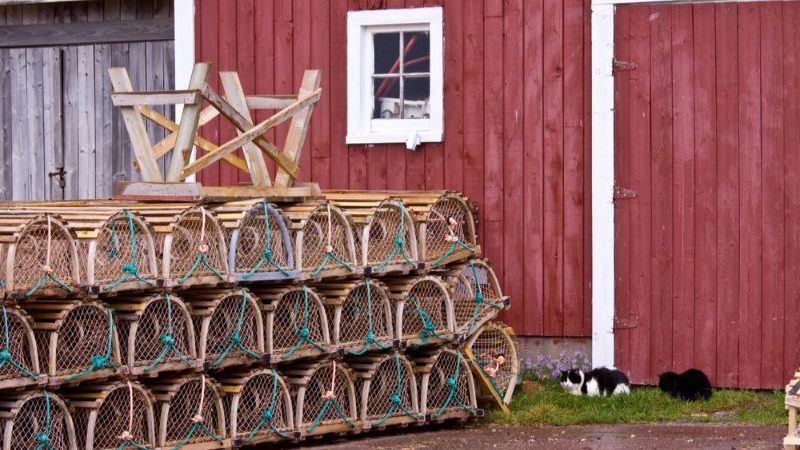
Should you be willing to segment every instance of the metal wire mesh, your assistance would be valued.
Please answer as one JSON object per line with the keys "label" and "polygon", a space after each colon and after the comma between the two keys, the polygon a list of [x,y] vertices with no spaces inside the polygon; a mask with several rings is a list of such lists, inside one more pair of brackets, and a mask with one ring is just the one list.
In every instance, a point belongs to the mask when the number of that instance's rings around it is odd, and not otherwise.
{"label": "metal wire mesh", "polygon": [[[46,218],[41,218],[33,221],[26,226],[18,241],[14,257],[14,285],[17,290],[29,290],[38,282],[44,273],[43,268],[47,265],[48,241],[48,222]],[[62,281],[67,285],[77,285],[79,280],[75,279],[73,271],[74,258],[73,249],[74,241],[71,235],[56,220],[52,220],[50,227],[51,232],[49,266],[52,270],[52,276]],[[48,277],[42,284],[42,288],[59,287],[57,283]]]}
{"label": "metal wire mesh", "polygon": [[[346,346],[363,346],[370,329],[369,325],[370,319],[368,304],[367,288],[365,283],[361,282],[349,291],[342,305],[339,335],[339,344]],[[372,332],[376,340],[381,341],[391,340],[391,325],[388,321],[388,317],[391,317],[391,307],[385,290],[381,288],[379,284],[370,283]]]}
{"label": "metal wire mesh", "polygon": [[[13,419],[13,429],[11,435],[12,448],[16,450],[36,450],[39,445],[37,434],[45,432],[47,420],[46,409],[46,401],[44,395],[38,395],[27,400]],[[54,450],[65,450],[70,449],[74,442],[70,442],[68,435],[67,420],[67,413],[60,403],[56,402],[54,394],[50,394],[50,417],[48,439],[50,447]]]}
{"label": "metal wire mesh", "polygon": [[402,336],[406,339],[419,338],[424,331],[431,332],[424,327],[429,320],[436,333],[440,335],[448,332],[447,315],[447,294],[442,286],[430,279],[423,279],[414,284],[405,298],[402,318]]}
{"label": "metal wire mesh", "polygon": [[[352,230],[348,221],[331,208],[330,215],[326,205],[321,205],[312,212],[303,229],[302,259],[303,263],[303,270],[316,270],[322,263],[326,255],[328,244],[328,235],[330,227],[330,246],[334,255],[352,266],[353,264],[350,248]],[[323,268],[329,269],[341,267],[338,263],[330,258]]]}
{"label": "metal wire mesh", "polygon": [[[397,203],[383,203],[376,210],[370,223],[368,242],[364,243],[367,247],[367,265],[378,265],[384,262],[394,249],[395,245],[394,238],[400,237],[400,226],[402,210]],[[413,231],[413,224],[407,214],[403,226],[403,248],[407,256],[412,257]],[[406,261],[402,252],[397,251],[389,261],[391,263]]]}
{"label": "metal wire mesh", "polygon": [[471,213],[460,200],[450,197],[444,197],[434,204],[427,219],[426,228],[426,259],[433,260],[440,257],[447,251],[451,244],[445,238],[450,235],[449,222],[450,218],[454,219],[456,225],[453,231],[461,242],[471,246],[475,244],[473,234],[467,230],[467,216]]}
{"label": "metal wire mesh", "polygon": [[[241,389],[237,413],[237,435],[246,437],[262,421],[262,412],[271,410],[271,422],[273,426],[283,433],[289,431],[289,421],[287,413],[286,396],[286,387],[278,380],[274,405],[272,401],[272,397],[274,378],[271,371],[263,371],[249,378]],[[267,426],[263,426],[258,433],[263,434],[272,434],[272,430]]]}
{"label": "metal wire mesh", "polygon": [[[227,248],[224,241],[225,240],[218,223],[212,214],[196,209],[185,213],[174,226],[170,251],[170,278],[179,278],[185,276],[194,264],[204,243],[207,247],[205,258],[209,265],[224,274],[226,265],[225,260],[226,256],[222,249]],[[199,264],[191,276],[195,277],[216,275],[203,264]],[[205,213],[205,222],[202,218]]]}
{"label": "metal wire mesh", "polygon": [[502,396],[506,391],[512,378],[516,376],[513,369],[512,358],[516,358],[516,350],[509,336],[499,329],[495,328],[484,328],[479,333],[472,345],[472,350],[479,364],[485,368],[496,368],[495,358],[502,356],[505,358],[505,362],[499,366],[493,379],[494,384],[500,392]]}
{"label": "metal wire mesh", "polygon": [[[90,366],[90,358],[94,355],[105,355],[109,336],[108,330],[109,326],[108,322],[109,318],[107,312],[95,305],[81,305],[70,311],[58,329],[58,344],[56,350],[56,369],[48,368],[51,373],[53,372],[57,375],[72,373]],[[49,347],[39,347],[45,349]]]}
{"label": "metal wire mesh", "polygon": [[8,282],[7,277],[6,271],[7,261],[7,244],[0,244],[0,283],[0,294],[4,293],[6,284]]}
{"label": "metal wire mesh", "polygon": [[475,295],[479,292],[483,296],[483,300],[474,319],[478,322],[497,315],[503,304],[503,298],[491,267],[482,261],[474,260],[471,267],[468,263],[461,271],[455,288],[456,295],[463,295],[465,292],[459,292],[460,286],[465,284],[469,291],[466,298],[459,298],[460,305],[456,307],[456,298],[453,299],[456,323],[463,327],[466,332],[472,322],[475,311]]}
{"label": "metal wire mesh", "polygon": [[[253,207],[242,221],[239,231],[238,241],[236,251],[236,270],[241,273],[250,271],[263,259],[266,238],[265,227],[265,219],[263,205],[259,204]],[[283,233],[279,222],[283,218],[277,217],[270,206],[268,219],[270,232],[270,256],[273,262],[282,268],[288,268],[288,255],[286,251]],[[258,271],[263,272],[275,271],[279,270],[273,265],[268,263],[261,265]]]}
{"label": "metal wire mesh", "polygon": [[[34,342],[29,342],[29,336],[30,326],[23,317],[8,307],[6,316],[8,327],[7,331],[8,335],[7,350],[12,358],[0,367],[0,380],[4,380],[16,378],[25,377],[26,375],[15,368],[8,362],[13,361],[20,365],[30,372],[33,372],[33,354],[31,346],[37,344]],[[5,350],[5,337],[0,334],[0,350]]]}
{"label": "metal wire mesh", "polygon": [[[146,367],[156,360],[165,347],[160,338],[169,331],[169,310],[171,306],[171,315],[172,327],[171,334],[173,343],[179,354],[191,359],[190,344],[192,337],[189,330],[190,316],[184,305],[173,297],[168,305],[167,297],[160,297],[150,302],[145,308],[138,320],[138,325],[134,339],[134,366],[139,367]],[[162,359],[162,364],[181,361],[175,351],[168,351]],[[127,349],[122,352],[128,362],[129,355]],[[128,347],[125,343],[121,348]],[[120,326],[120,331],[124,330]]]}
{"label": "metal wire mesh", "polygon": [[[130,396],[127,386],[121,386],[114,389],[106,398],[98,410],[94,435],[94,449],[117,449],[121,441],[119,437],[126,430],[133,435],[132,441],[139,444],[143,444],[148,442],[147,410],[148,404],[143,393],[137,389],[133,389],[133,415],[129,414],[130,404]],[[128,428],[129,416],[132,417],[131,429]]]}
{"label": "metal wire mesh", "polygon": [[[458,332],[465,333],[470,326],[475,310],[475,299],[474,286],[464,274],[460,273],[459,275],[455,276],[450,279],[451,289],[451,297],[453,308],[456,328]],[[478,311],[480,316],[480,310],[486,308],[482,304]]]}
{"label": "metal wire mesh", "polygon": [[[321,345],[325,344],[322,315],[324,311],[318,298],[310,289],[308,293],[308,318],[306,324],[304,302],[305,295],[303,288],[296,288],[283,294],[280,298],[274,311],[272,337],[273,347],[272,352],[278,354],[284,354],[300,340],[304,322],[308,331],[308,339]],[[298,352],[315,347],[306,340],[297,348]]]}
{"label": "metal wire mesh", "polygon": [[135,237],[136,261],[136,268],[139,275],[145,279],[154,278],[158,275],[151,270],[151,262],[155,257],[152,245],[152,236],[150,232],[136,216],[133,220],[133,234],[131,230],[127,214],[123,212],[117,214],[105,223],[99,232],[96,242],[96,251],[94,263],[95,271],[95,282],[99,284],[107,284],[116,281],[126,274],[122,266],[133,263],[132,243],[131,236]]}
{"label": "metal wire mesh", "polygon": [[[201,378],[197,377],[186,381],[179,388],[170,402],[170,407],[167,420],[166,435],[166,443],[174,443],[184,439],[193,423],[191,419],[198,413],[201,397]],[[219,433],[220,426],[217,415],[223,412],[218,410],[218,400],[217,392],[209,381],[206,381],[205,395],[203,399],[203,408],[199,413],[204,419],[203,423],[215,433]],[[214,439],[201,432],[195,432],[186,444],[210,441]]]}
{"label": "metal wire mesh", "polygon": [[405,357],[400,357],[400,390],[397,389],[398,372],[395,358],[391,356],[384,359],[378,366],[371,378],[367,400],[366,419],[372,421],[383,418],[392,405],[391,396],[398,395],[400,400],[399,404],[402,408],[396,407],[389,417],[405,416],[403,409],[415,413],[412,399],[415,392],[411,380],[414,376]]}
{"label": "metal wire mesh", "polygon": [[[352,383],[345,370],[342,366],[337,364],[333,389],[331,385],[334,367],[332,362],[327,362],[317,368],[307,382],[302,414],[304,428],[316,420],[326,401],[323,395],[327,392],[332,390],[336,397],[336,401],[339,405],[341,410],[347,415],[349,420],[353,421],[357,419],[350,415],[351,411],[350,393],[353,388]],[[324,425],[344,422],[332,407],[328,407],[319,420],[319,425]]]}
{"label": "metal wire mesh", "polygon": [[90,410],[83,408],[72,408],[71,415],[75,431],[76,442],[79,449],[83,449],[86,448],[87,433]]}
{"label": "metal wire mesh", "polygon": [[[206,338],[206,352],[205,357],[206,361],[213,362],[226,350],[231,343],[232,337],[236,333],[239,322],[239,318],[242,306],[242,293],[228,295],[220,301],[211,315]],[[260,309],[247,297],[241,328],[239,332],[241,346],[251,351],[258,352],[258,336],[262,329],[259,326]],[[240,347],[234,345],[225,358],[234,358],[245,354]]]}
{"label": "metal wire mesh", "polygon": [[[469,378],[471,374],[467,361],[463,356],[460,360],[460,366],[457,379],[455,377],[459,359],[456,351],[444,350],[437,357],[432,367],[427,387],[427,413],[436,414],[447,403],[446,409],[461,409],[460,405],[470,406]],[[452,399],[448,400],[450,396],[451,388],[447,381],[452,378],[455,382],[455,391]]]}

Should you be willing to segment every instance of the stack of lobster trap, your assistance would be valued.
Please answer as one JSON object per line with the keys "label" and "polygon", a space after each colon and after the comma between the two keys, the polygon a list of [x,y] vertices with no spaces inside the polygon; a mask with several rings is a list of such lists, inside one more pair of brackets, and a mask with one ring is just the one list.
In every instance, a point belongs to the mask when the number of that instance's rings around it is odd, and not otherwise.
{"label": "stack of lobster trap", "polygon": [[164,203],[102,200],[46,203],[7,203],[0,205],[0,289],[3,295],[0,364],[0,441],[3,449],[229,448],[332,434],[360,434],[369,430],[479,417],[481,387],[508,403],[518,372],[515,342],[510,330],[490,321],[509,304],[489,263],[480,257],[471,203],[456,192],[328,192],[315,200],[278,205],[259,199],[214,203]]}

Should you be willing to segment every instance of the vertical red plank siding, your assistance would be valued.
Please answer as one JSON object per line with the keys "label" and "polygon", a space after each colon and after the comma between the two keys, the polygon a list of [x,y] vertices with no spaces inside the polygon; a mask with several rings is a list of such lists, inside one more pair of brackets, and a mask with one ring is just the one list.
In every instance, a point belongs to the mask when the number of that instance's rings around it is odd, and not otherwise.
{"label": "vertical red plank siding", "polygon": [[[219,57],[218,70],[223,71],[237,70],[237,45],[238,41],[237,12],[237,2],[220,6],[217,11],[220,30],[232,30],[229,32],[220,32],[218,38]],[[224,185],[238,184],[238,169],[228,164],[219,164],[220,176],[220,183]],[[221,120],[219,123],[220,142],[225,142],[237,136],[236,129],[228,120]],[[220,92],[223,92],[220,84],[218,84]]]}
{"label": "vertical red plank siding", "polygon": [[[332,0],[331,5],[330,28],[331,38],[329,44],[331,65],[330,70],[330,85],[328,91],[323,95],[331,97],[330,134],[331,149],[330,180],[329,188],[342,189],[350,187],[348,173],[350,151],[345,143],[346,131],[346,103],[342,101],[332,101],[346,91],[346,46],[340,44],[339,36],[346,36],[346,17],[348,6],[348,0]],[[317,116],[312,116],[312,124],[319,120]]]}
{"label": "vertical red plank siding", "polygon": [[[255,92],[255,44],[254,39],[255,35],[254,24],[254,0],[237,0],[236,7],[237,32],[236,37],[236,54],[237,56],[235,69],[238,73],[244,92]],[[237,181],[241,183],[250,182],[250,176],[237,169],[233,172],[237,175]],[[243,154],[240,150],[236,152],[243,158]]]}
{"label": "vertical red plank siding", "polygon": [[[315,110],[317,114],[325,118],[317,123],[312,124],[310,137],[312,169],[309,178],[325,186],[331,186],[330,160],[331,152],[331,131],[329,118],[331,114],[331,96],[322,96]],[[332,12],[331,2],[317,2],[312,5],[311,20],[311,29],[315,31],[313,36],[315,40],[311,42],[311,62],[310,67],[322,69],[322,77],[321,86],[327,90],[331,84],[330,36],[330,19]]]}

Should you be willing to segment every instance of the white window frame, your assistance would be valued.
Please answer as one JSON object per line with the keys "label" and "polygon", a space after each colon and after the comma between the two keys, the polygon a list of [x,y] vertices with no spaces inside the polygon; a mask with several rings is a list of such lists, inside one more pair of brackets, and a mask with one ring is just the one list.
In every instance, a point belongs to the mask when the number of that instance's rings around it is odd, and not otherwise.
{"label": "white window frame", "polygon": [[[349,11],[347,21],[347,127],[346,144],[406,143],[407,148],[412,149],[422,142],[442,142],[444,119],[443,112],[443,15],[441,7]],[[430,84],[429,119],[372,119],[372,110],[374,106],[372,75],[374,64],[373,35],[378,32],[421,31],[429,31],[430,53]]]}

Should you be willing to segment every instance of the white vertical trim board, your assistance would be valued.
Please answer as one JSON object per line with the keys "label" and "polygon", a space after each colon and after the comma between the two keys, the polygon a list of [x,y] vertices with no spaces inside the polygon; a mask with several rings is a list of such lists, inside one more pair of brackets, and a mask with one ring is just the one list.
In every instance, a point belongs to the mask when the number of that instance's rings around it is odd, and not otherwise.
{"label": "white vertical trim board", "polygon": [[[194,0],[174,0],[174,68],[175,89],[186,89],[189,81],[195,60],[195,15]],[[176,122],[179,122],[182,113],[183,105],[175,105],[175,112]],[[192,146],[190,161],[194,161],[195,157],[195,148]],[[195,176],[193,173],[186,181],[191,182],[195,181]]]}
{"label": "white vertical trim board", "polygon": [[591,16],[592,131],[592,268],[592,363],[594,367],[603,365],[614,366],[614,326],[615,304],[614,279],[614,204],[613,200],[614,182],[614,82],[612,68],[614,37],[614,4],[593,2]]}

